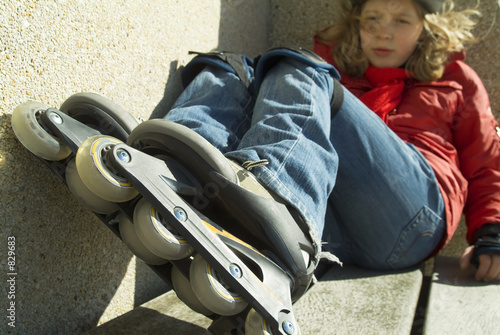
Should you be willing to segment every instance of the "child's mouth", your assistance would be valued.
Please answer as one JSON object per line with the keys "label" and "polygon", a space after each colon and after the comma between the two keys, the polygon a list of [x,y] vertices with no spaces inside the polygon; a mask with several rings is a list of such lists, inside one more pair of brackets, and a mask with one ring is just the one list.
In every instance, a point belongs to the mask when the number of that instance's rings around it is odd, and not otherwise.
{"label": "child's mouth", "polygon": [[389,56],[393,51],[389,49],[379,48],[375,48],[377,49],[373,49],[374,53],[379,56]]}

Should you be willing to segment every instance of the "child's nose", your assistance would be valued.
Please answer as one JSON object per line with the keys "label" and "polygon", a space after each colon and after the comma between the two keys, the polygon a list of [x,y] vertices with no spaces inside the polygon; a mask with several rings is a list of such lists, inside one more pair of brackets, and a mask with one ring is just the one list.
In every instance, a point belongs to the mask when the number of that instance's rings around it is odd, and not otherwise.
{"label": "child's nose", "polygon": [[377,31],[377,36],[380,38],[387,39],[392,38],[394,28],[391,22],[385,22],[381,21],[379,24]]}

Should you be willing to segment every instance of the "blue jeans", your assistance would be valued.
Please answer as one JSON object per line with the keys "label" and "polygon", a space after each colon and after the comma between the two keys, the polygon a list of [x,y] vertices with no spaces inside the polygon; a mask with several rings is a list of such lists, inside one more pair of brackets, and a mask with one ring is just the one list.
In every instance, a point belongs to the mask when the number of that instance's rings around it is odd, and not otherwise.
{"label": "blue jeans", "polygon": [[[299,211],[310,228],[314,241],[323,240],[323,251],[332,253],[345,263],[352,263],[375,269],[396,269],[414,265],[426,258],[436,247],[444,233],[444,204],[433,171],[422,156],[414,147],[403,142],[372,112],[346,90],[343,107],[334,119],[330,120],[330,103],[333,93],[334,81],[330,74],[290,59],[283,59],[267,73],[258,92],[249,91],[235,75],[209,65],[187,87],[165,118],[189,127],[204,137],[229,158],[239,162],[269,160],[269,165],[255,168],[251,171],[259,180]],[[248,69],[248,78],[253,79],[253,69]]]}

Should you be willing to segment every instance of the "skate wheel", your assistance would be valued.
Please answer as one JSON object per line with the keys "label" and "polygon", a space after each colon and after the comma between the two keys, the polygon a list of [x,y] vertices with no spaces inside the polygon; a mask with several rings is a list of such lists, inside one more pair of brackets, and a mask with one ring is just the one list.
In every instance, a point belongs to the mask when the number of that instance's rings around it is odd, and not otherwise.
{"label": "skate wheel", "polygon": [[119,225],[119,229],[121,237],[123,241],[135,256],[136,256],[148,264],[155,265],[160,265],[164,264],[169,261],[156,255],[149,250],[141,241],[136,234],[134,224],[124,215],[120,215]]}
{"label": "skate wheel", "polygon": [[129,112],[119,105],[108,99],[98,94],[85,92],[83,93],[77,93],[71,96],[61,105],[60,110],[75,119],[97,130],[102,134],[112,136],[125,142],[130,133],[139,123]]}
{"label": "skate wheel", "polygon": [[116,212],[118,209],[114,203],[104,200],[88,189],[88,187],[84,184],[79,175],[76,166],[75,159],[71,159],[66,168],[65,176],[66,182],[69,188],[73,195],[79,202],[92,211],[97,213],[104,214],[110,214]]}
{"label": "skate wheel", "polygon": [[185,258],[193,253],[193,248],[171,227],[144,197],[137,204],[134,213],[134,224],[137,235],[148,249],[158,256],[170,260],[177,260]]}
{"label": "skate wheel", "polygon": [[12,114],[12,127],[15,134],[19,141],[31,152],[37,156],[50,161],[59,161],[69,156],[71,151],[67,145],[57,138],[53,136],[44,129],[38,120],[39,116],[49,107],[41,103],[32,101],[28,101],[16,107]]}
{"label": "skate wheel", "polygon": [[247,315],[245,323],[245,335],[273,335],[272,331],[263,318],[252,308]]}
{"label": "skate wheel", "polygon": [[225,316],[235,315],[243,311],[247,307],[247,302],[238,294],[232,291],[217,273],[206,261],[200,254],[197,254],[191,264],[190,271],[191,286],[196,295],[203,305],[214,313]]}
{"label": "skate wheel", "polygon": [[207,316],[213,314],[212,312],[203,305],[197,297],[192,288],[190,281],[175,267],[173,267],[171,277],[173,288],[177,295],[179,299],[185,303],[189,308],[196,312]]}
{"label": "skate wheel", "polygon": [[116,202],[124,202],[133,199],[138,193],[136,189],[124,178],[120,176],[108,167],[105,162],[105,151],[111,149],[115,144],[124,143],[115,138],[102,135],[96,135],[85,140],[78,150],[76,157],[76,166],[81,179],[88,189],[99,197],[107,201]]}
{"label": "skate wheel", "polygon": [[[274,333],[267,323],[256,310],[252,308],[247,315],[245,323],[245,335],[273,335]],[[288,329],[287,333],[301,335],[300,329],[297,324],[295,329]]]}

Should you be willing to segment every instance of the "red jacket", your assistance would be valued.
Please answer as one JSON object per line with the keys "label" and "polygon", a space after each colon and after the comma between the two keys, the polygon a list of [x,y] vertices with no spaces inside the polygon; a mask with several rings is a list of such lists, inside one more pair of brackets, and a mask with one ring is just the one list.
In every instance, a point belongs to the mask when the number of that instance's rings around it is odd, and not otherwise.
{"label": "red jacket", "polygon": [[[398,108],[388,115],[386,124],[403,140],[414,145],[425,157],[435,173],[445,202],[447,221],[447,234],[443,241],[443,246],[450,240],[457,227],[463,212],[468,226],[467,238],[470,244],[476,230],[484,224],[500,224],[500,128],[491,111],[489,99],[485,88],[475,71],[463,62],[464,54],[460,54],[447,66],[441,79],[434,82],[419,82],[413,79],[408,79],[405,84],[402,100]],[[341,83],[358,98],[373,88],[365,78],[353,78],[341,73],[342,77]],[[314,51],[330,63],[334,64],[331,47],[315,42]]]}

